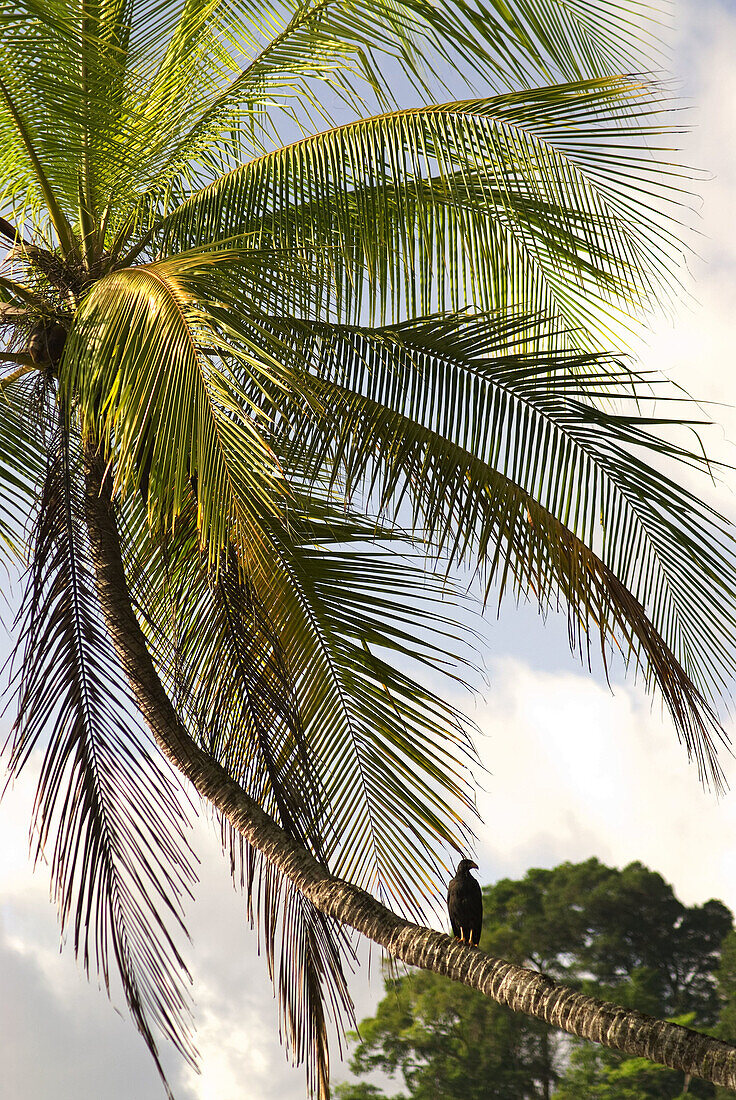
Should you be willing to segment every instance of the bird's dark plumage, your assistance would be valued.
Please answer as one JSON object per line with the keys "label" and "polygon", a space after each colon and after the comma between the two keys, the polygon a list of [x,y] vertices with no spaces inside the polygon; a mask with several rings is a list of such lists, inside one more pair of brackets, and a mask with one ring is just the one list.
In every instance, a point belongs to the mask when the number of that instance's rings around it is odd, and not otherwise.
{"label": "bird's dark plumage", "polygon": [[479,942],[482,925],[482,896],[480,884],[470,873],[471,868],[477,869],[478,865],[470,859],[462,859],[459,864],[455,876],[449,883],[447,897],[448,910],[454,936],[476,947]]}

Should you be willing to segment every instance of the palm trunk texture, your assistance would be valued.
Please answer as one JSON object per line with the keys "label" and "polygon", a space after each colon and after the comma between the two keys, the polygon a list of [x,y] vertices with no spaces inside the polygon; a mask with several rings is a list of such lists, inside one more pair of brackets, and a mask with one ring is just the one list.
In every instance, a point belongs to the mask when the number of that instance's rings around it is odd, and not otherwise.
{"label": "palm trunk texture", "polygon": [[86,515],[101,605],[113,642],[136,701],[160,749],[173,764],[222,815],[324,913],[362,933],[395,958],[466,984],[501,1003],[573,1034],[634,1056],[639,1056],[736,1091],[736,1046],[574,991],[536,972],[498,959],[436,931],[418,926],[393,913],[364,891],[331,875],[310,853],[295,843],[227,773],[188,735],[160,681],[132,606],[122,561],[117,529],[103,463],[88,445],[86,452]]}

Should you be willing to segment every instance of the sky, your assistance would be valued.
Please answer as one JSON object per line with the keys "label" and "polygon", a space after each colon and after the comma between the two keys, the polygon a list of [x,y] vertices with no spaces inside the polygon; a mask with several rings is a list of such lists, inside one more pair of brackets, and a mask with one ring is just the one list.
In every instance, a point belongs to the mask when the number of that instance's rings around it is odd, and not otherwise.
{"label": "sky", "polygon": [[[587,674],[569,654],[563,623],[542,624],[533,611],[510,608],[487,626],[489,687],[468,709],[481,731],[477,747],[485,769],[478,777],[478,864],[482,883],[592,856],[617,867],[638,859],[664,876],[687,905],[719,897],[736,912],[736,759],[722,758],[733,789],[720,799],[703,790],[666,717],[633,685],[610,687]],[[0,803],[0,1060],[5,1095],[22,1100],[162,1100],[163,1092],[151,1061],[119,998],[115,1005],[85,977],[68,945],[62,949],[45,867],[31,873],[27,835],[34,776],[30,772]],[[675,4],[674,51],[670,68],[684,99],[693,104],[691,133],[683,138],[688,163],[704,168],[697,257],[691,262],[689,296],[670,321],[659,321],[642,349],[642,364],[661,370],[705,402],[708,413],[722,423],[705,437],[711,454],[736,464],[736,371],[736,68],[736,0],[681,0]],[[277,1008],[254,933],[247,926],[242,899],[234,894],[213,828],[202,818],[197,826],[200,879],[197,900],[189,912],[194,1000],[201,1073],[196,1075],[172,1055],[165,1060],[179,1100],[302,1100],[304,1073],[288,1064],[279,1046]],[[379,954],[351,981],[358,1017],[368,1014],[382,993]],[[721,509],[736,519],[733,473],[716,492]],[[335,1053],[335,1078],[348,1075]]]}

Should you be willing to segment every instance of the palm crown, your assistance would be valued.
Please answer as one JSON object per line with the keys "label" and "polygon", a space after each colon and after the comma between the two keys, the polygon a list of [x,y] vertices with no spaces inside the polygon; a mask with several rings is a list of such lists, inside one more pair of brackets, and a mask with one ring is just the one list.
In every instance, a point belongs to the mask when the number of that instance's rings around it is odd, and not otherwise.
{"label": "palm crown", "polygon": [[[7,371],[0,379],[0,533],[9,556],[30,564],[18,624],[17,718],[9,750],[13,773],[44,743],[35,818],[39,854],[50,844],[53,882],[63,921],[72,920],[76,949],[107,978],[111,947],[135,1021],[158,1059],[154,1025],[193,1058],[175,929],[193,877],[182,798],[173,775],[142,729],[105,627],[84,509],[90,483],[112,498],[128,588],[156,668],[189,735],[287,830],[334,872],[418,913],[436,891],[444,848],[465,846],[472,794],[463,765],[472,747],[462,715],[405,671],[407,656],[440,666],[462,632],[442,601],[452,590],[445,571],[467,564],[491,588],[567,606],[573,647],[597,633],[604,656],[615,646],[662,695],[702,773],[714,775],[715,699],[733,670],[733,545],[725,522],[663,471],[668,460],[700,464],[642,405],[641,377],[607,349],[631,318],[660,298],[677,266],[681,175],[659,151],[659,92],[647,80],[622,77],[649,49],[643,8],[577,2],[374,0],[269,4],[190,0],[182,4],[123,0],[2,0],[0,83],[1,232],[10,247],[1,280]],[[294,1055],[308,1058],[313,1085],[325,1089],[324,990],[349,1011],[337,928],[224,825],[236,870],[262,901],[268,960],[273,967],[278,911],[286,914],[278,979]],[[468,81],[467,98],[427,107],[439,89],[433,71]],[[428,552],[443,568],[425,574],[416,560]]]}

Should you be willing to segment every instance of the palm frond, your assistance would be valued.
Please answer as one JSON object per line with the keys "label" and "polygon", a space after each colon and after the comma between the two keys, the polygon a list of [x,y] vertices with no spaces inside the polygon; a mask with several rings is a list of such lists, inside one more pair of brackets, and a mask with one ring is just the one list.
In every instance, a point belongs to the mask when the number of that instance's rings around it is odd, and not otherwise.
{"label": "palm frond", "polygon": [[379,110],[401,101],[401,87],[394,90],[385,76],[393,63],[426,100],[436,98],[436,72],[443,67],[465,83],[474,80],[494,89],[552,80],[576,80],[652,68],[651,57],[659,52],[657,20],[641,0],[628,0],[624,19],[618,5],[548,0],[542,3],[460,0],[439,7],[424,0],[371,0],[367,3],[328,1],[246,5],[235,0],[173,5],[144,0],[120,0],[102,5],[83,0],[68,4],[5,0],[0,5],[0,65],[5,96],[0,98],[0,175],[6,180],[24,174],[24,196],[18,207],[12,190],[0,196],[19,217],[30,203],[35,214],[49,213],[64,248],[85,255],[92,242],[101,242],[108,227],[119,230],[138,194],[149,191],[164,195],[220,174],[239,160],[242,147],[252,150],[259,130],[271,132],[274,115],[280,114],[291,129],[335,121],[325,105],[326,94],[364,115],[363,89]]}
{"label": "palm frond", "polygon": [[[462,849],[469,841],[467,818],[472,812],[467,766],[471,756],[467,719],[395,664],[399,661],[423,660],[432,667],[453,669],[451,654],[462,649],[462,631],[439,607],[444,588],[410,561],[370,545],[381,529],[331,507],[320,515],[312,495],[308,522],[300,535],[296,516],[286,531],[272,526],[273,578],[266,577],[264,595],[271,617],[278,623],[302,708],[303,723],[316,760],[329,808],[328,862],[334,871],[417,917],[436,901],[438,884],[444,873],[442,851]],[[428,631],[437,631],[445,646],[427,639]]]}
{"label": "palm frond", "polygon": [[355,1026],[354,1010],[344,973],[345,959],[354,953],[344,929],[322,913],[271,864],[224,821],[222,825],[223,845],[229,849],[232,874],[246,894],[250,924],[256,924],[264,944],[269,974],[279,995],[280,1037],[295,1064],[306,1063],[308,1094],[322,1100],[329,1099],[329,1063],[328,1022],[330,1018],[337,1024],[337,1040],[341,1047],[341,1032],[351,1024]]}
{"label": "palm frond", "polygon": [[157,1029],[193,1063],[195,1055],[190,1036],[190,1011],[186,988],[189,976],[175,937],[184,931],[182,904],[195,879],[180,786],[140,726],[96,604],[92,565],[84,534],[79,449],[62,414],[47,439],[47,467],[33,535],[33,560],[19,617],[21,666],[16,678],[18,714],[10,739],[10,774],[18,775],[35,749],[46,742],[34,808],[35,856],[50,862],[53,891],[63,928],[71,922],[75,950],[87,970],[96,970],[109,993],[114,964],[120,977],[128,1006],[166,1084],[153,1028]]}
{"label": "palm frond", "polygon": [[[232,551],[215,573],[199,553],[195,501],[177,524],[173,537],[152,538],[140,500],[130,499],[125,508],[129,571],[157,664],[180,713],[199,742],[290,835],[323,862],[328,812],[311,749],[302,727],[298,702],[278,633],[267,617],[252,584],[243,576]],[[223,843],[230,849],[232,871],[245,889],[251,923],[257,919],[270,974],[279,995],[284,1038],[296,1062],[306,1061],[310,1089],[321,1097],[328,1095],[329,1066],[327,1016],[330,1011],[339,1029],[355,1021],[343,970],[342,955],[351,953],[348,939],[336,923],[323,915],[222,820]]]}
{"label": "palm frond", "polygon": [[181,715],[200,743],[295,838],[322,859],[323,798],[317,783],[314,761],[301,722],[299,704],[280,639],[249,577],[243,575],[233,548],[223,552],[217,567],[211,568],[201,552],[196,522],[197,502],[193,492],[172,531],[153,535],[140,497],[127,498],[124,510],[129,573],[136,603],[144,620],[160,673]]}
{"label": "palm frond", "polygon": [[[335,870],[419,915],[444,871],[437,845],[459,848],[469,839],[462,821],[470,806],[464,763],[470,754],[466,722],[457,711],[391,662],[418,660],[452,674],[454,652],[461,659],[471,659],[461,639],[468,633],[441,609],[442,596],[453,591],[390,548],[393,540],[408,549],[407,541],[336,506],[299,496],[298,483],[292,479],[288,523],[264,523],[257,571],[239,578],[240,619],[248,626],[251,651],[231,636],[232,625],[214,575],[207,570],[195,578],[190,555],[186,583],[167,576],[164,560],[130,567],[142,616],[167,685],[205,746],[239,771],[278,817],[285,804],[287,821],[308,833],[309,846]],[[251,663],[257,655],[270,678],[270,750],[282,770],[279,797],[273,792],[273,773],[265,762],[258,732],[262,702],[255,713],[243,683],[245,654]],[[200,691],[208,703],[200,714],[197,702]],[[259,634],[256,628],[259,621],[270,625]]]}
{"label": "palm frond", "polygon": [[[187,281],[172,260],[172,265],[158,264],[119,271],[99,281],[80,308],[65,351],[62,378],[67,394],[77,396],[84,417],[98,429],[116,457],[116,486],[125,492],[145,484],[156,525],[169,526],[180,511],[193,478],[197,485],[200,533],[212,562],[230,542],[257,550],[260,513],[276,511],[284,482],[275,459],[263,436],[270,409],[257,407],[238,389],[232,370],[221,356],[224,346],[217,326],[229,323],[215,301],[208,306],[192,294]],[[253,343],[239,355],[252,380],[278,381],[281,365]]]}
{"label": "palm frond", "polygon": [[[18,170],[27,164],[30,187],[22,195],[5,192],[3,202],[21,222],[30,202],[33,212],[45,205],[67,251],[84,243],[92,223],[96,231],[113,186],[122,187],[122,173],[136,153],[143,154],[146,137],[128,101],[130,76],[126,73],[132,5],[123,1],[99,4],[86,0],[65,4],[3,1],[0,5],[0,67],[7,94],[0,106],[0,125],[5,139],[1,156],[3,180],[16,182]],[[25,141],[13,119],[13,109],[27,131]],[[80,233],[74,243],[70,238],[70,225],[76,225]],[[47,187],[38,173],[40,165]]]}
{"label": "palm frond", "polygon": [[296,250],[329,272],[331,283],[315,309],[325,319],[333,308],[342,320],[388,319],[458,308],[474,303],[479,309],[520,307],[556,317],[560,329],[576,328],[578,339],[622,323],[622,306],[634,311],[669,293],[681,255],[674,228],[682,215],[681,170],[669,163],[671,152],[656,147],[658,96],[647,84],[614,78],[384,115],[331,130],[258,158],[203,190],[162,221],[155,233],[157,246],[169,254],[208,240]]}
{"label": "palm frond", "polygon": [[[193,496],[170,536],[152,534],[140,496],[124,501],[128,573],[144,629],[164,682],[194,736],[294,835],[335,872],[374,889],[417,917],[434,903],[444,868],[438,847],[463,848],[469,841],[467,817],[472,808],[466,774],[470,747],[461,715],[380,655],[392,652],[403,660],[419,656],[439,668],[459,644],[439,607],[437,585],[394,555],[372,551],[368,543],[389,533],[311,498],[307,520],[291,509],[287,529],[276,522],[264,528],[271,550],[271,573],[265,573],[266,551],[259,555],[260,573],[248,578],[231,556],[215,571],[200,554]],[[340,960],[350,948],[338,931],[225,826],[233,868],[242,876],[253,915],[255,896],[269,967],[280,995],[285,1037],[296,1059],[306,1058],[313,1089],[323,1090],[327,1072],[326,1004],[338,1021],[352,1012]],[[447,636],[435,645],[427,634],[434,627]]]}
{"label": "palm frond", "polygon": [[283,442],[273,443],[285,464],[311,462],[313,471],[391,515],[408,508],[417,532],[456,563],[474,562],[485,576],[486,592],[497,582],[500,598],[509,579],[518,594],[533,595],[543,608],[563,603],[576,626],[570,640],[599,629],[604,657],[608,643],[622,650],[661,690],[681,735],[703,771],[715,770],[711,741],[723,733],[707,697],[727,692],[736,664],[732,643],[736,621],[734,538],[726,521],[668,474],[663,462],[704,466],[700,454],[667,437],[666,431],[687,426],[688,421],[643,415],[629,396],[633,374],[603,357],[550,351],[550,339],[534,350],[539,318],[487,315],[431,319],[378,330],[305,324],[293,327],[292,346],[310,371],[315,397],[308,410],[283,425]]}
{"label": "palm frond", "polygon": [[[286,128],[311,130],[319,120],[332,126],[335,114],[325,105],[328,98],[362,114],[398,105],[407,82],[426,102],[447,86],[436,75],[442,70],[471,85],[474,79],[493,90],[559,80],[575,80],[651,68],[659,50],[657,17],[638,1],[629,5],[630,23],[605,5],[596,7],[594,16],[585,0],[570,5],[551,0],[543,5],[459,2],[439,6],[422,0],[370,0],[366,3],[314,0],[306,3],[276,4],[267,1],[255,4],[208,5],[195,13],[185,10],[147,95],[148,109],[160,112],[164,101],[178,119],[194,117],[168,162],[173,166],[218,153],[214,146],[225,130],[233,143],[239,126],[246,149],[274,126],[274,115],[283,115]],[[169,113],[159,129],[164,132],[180,131]],[[403,74],[397,89],[391,87],[397,68]]]}
{"label": "palm frond", "polygon": [[35,371],[6,382],[0,374],[0,546],[3,556],[23,561],[25,557],[25,528],[45,472],[44,454],[37,435],[36,425],[43,414],[43,381]]}
{"label": "palm frond", "polygon": [[657,53],[655,21],[640,8],[636,13],[639,36],[628,34],[621,19],[610,20],[605,8],[592,20],[585,4],[563,6],[553,1],[540,10],[521,3],[513,14],[506,4],[458,2],[440,6],[421,0],[368,0],[363,4],[318,0],[294,5],[252,4],[239,13],[238,45],[248,59],[243,63],[236,54],[230,81],[223,79],[229,68],[220,20],[191,22],[185,15],[148,96],[149,105],[164,96],[180,113],[206,102],[169,159],[169,170],[202,157],[226,126],[234,138],[240,123],[242,147],[256,147],[278,128],[274,116],[282,116],[286,129],[307,132],[334,124],[336,111],[327,108],[325,91],[348,110],[363,116],[399,106],[404,88],[392,88],[397,65],[409,86],[426,102],[448,87],[437,75],[441,70],[472,86],[473,79],[494,90],[532,86],[536,83],[607,76],[651,67],[652,55]]}

